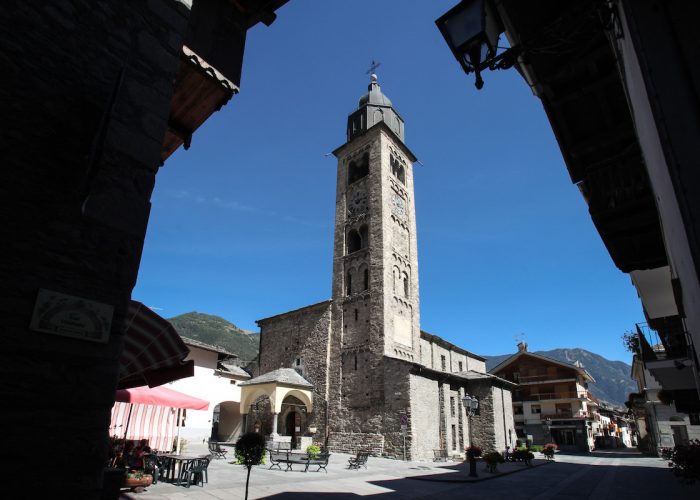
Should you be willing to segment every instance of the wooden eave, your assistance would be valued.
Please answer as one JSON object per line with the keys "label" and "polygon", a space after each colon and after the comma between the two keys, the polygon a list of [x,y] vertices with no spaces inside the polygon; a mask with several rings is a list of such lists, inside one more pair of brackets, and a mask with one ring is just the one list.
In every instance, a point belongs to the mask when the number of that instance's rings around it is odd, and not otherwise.
{"label": "wooden eave", "polygon": [[185,150],[189,148],[194,132],[215,112],[228,102],[234,94],[239,93],[239,88],[215,69],[209,65],[186,46],[182,47],[178,73],[176,77],[168,122],[168,126],[161,153],[161,161],[164,162],[180,145],[184,144]]}

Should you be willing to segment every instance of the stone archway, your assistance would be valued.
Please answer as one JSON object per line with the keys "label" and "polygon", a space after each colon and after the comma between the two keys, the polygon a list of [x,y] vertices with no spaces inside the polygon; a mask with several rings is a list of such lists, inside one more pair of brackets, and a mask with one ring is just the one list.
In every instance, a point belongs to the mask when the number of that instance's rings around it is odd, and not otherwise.
{"label": "stone archway", "polygon": [[300,441],[300,437],[307,431],[308,419],[307,407],[302,400],[292,395],[288,395],[284,399],[281,406],[281,411],[279,417],[278,427],[282,436],[289,436],[293,447],[295,449]]}
{"label": "stone archway", "polygon": [[[312,385],[294,370],[290,368],[281,368],[239,384],[241,388],[241,412],[248,421],[255,418],[260,419],[263,423],[262,433],[268,433],[264,425],[263,414],[253,407],[260,405],[254,403],[264,398],[269,402],[269,409],[265,414],[272,422],[272,428],[269,434],[273,440],[277,439],[279,427],[286,425],[285,416],[281,414],[285,408],[288,413],[290,408],[298,409],[299,413],[307,414],[313,412]],[[248,431],[250,426],[246,425]]]}
{"label": "stone archway", "polygon": [[[212,420],[212,437],[219,441],[234,441],[243,433],[242,422],[242,418],[240,410],[240,403],[233,401],[223,401],[215,409],[214,417]],[[217,416],[217,409],[218,411],[218,419]]]}

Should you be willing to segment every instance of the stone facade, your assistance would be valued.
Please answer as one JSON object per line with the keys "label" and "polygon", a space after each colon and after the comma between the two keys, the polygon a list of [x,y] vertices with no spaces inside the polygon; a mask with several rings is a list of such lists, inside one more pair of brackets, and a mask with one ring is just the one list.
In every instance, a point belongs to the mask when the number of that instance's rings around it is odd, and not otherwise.
{"label": "stone facade", "polygon": [[[3,398],[14,403],[3,409],[4,442],[13,452],[14,463],[31,464],[36,458],[27,436],[41,438],[43,449],[60,453],[61,458],[44,471],[39,485],[31,468],[16,467],[15,484],[32,484],[33,494],[41,496],[40,489],[65,490],[77,498],[99,498],[108,443],[107,436],[130,295],[136,280],[150,209],[150,197],[160,163],[160,150],[167,126],[171,97],[189,12],[187,2],[165,1],[131,2],[74,0],[55,2],[10,2],[0,13],[3,65],[0,93],[6,125],[0,147],[3,152],[3,179],[0,183],[3,251],[0,266],[1,355]],[[28,330],[39,289],[50,290],[114,306],[108,343],[95,343]],[[80,474],[74,474],[76,464],[80,464]]]}
{"label": "stone facade", "polygon": [[[293,367],[301,359],[300,373],[314,385],[314,398],[323,400],[314,412],[327,410],[327,426],[317,417],[313,420],[321,431],[314,436],[333,450],[352,453],[361,448],[370,448],[375,453],[398,459],[432,459],[434,450],[443,449],[452,454],[463,454],[468,428],[462,401],[465,393],[478,390],[486,400],[478,434],[486,449],[505,449],[502,420],[509,418],[512,430],[512,415],[498,406],[511,401],[500,393],[509,393],[507,382],[487,375],[475,382],[470,379],[472,373],[485,373],[485,360],[438,337],[420,330],[418,268],[413,168],[414,156],[403,143],[403,122],[381,91],[373,75],[368,94],[360,100],[361,112],[354,113],[348,123],[348,142],[333,152],[338,158],[332,289],[333,300],[259,321],[261,332],[260,371],[264,373],[282,367]],[[491,389],[501,391],[495,400]]]}
{"label": "stone facade", "polygon": [[[125,318],[138,272],[150,210],[150,199],[158,170],[169,153],[183,143],[188,147],[194,130],[236,93],[247,28],[258,21],[241,11],[247,0],[152,0],[129,2],[114,0],[67,0],[40,2],[12,1],[5,4],[0,14],[2,73],[0,92],[5,123],[0,143],[3,159],[0,205],[3,248],[0,263],[0,363],[4,398],[14,403],[4,409],[5,444],[13,451],[13,463],[34,462],[36,451],[26,443],[29,436],[41,439],[43,448],[60,454],[61,458],[44,471],[39,485],[32,468],[15,468],[14,484],[31,484],[35,497],[50,496],[60,488],[76,498],[99,498],[108,449],[108,430],[126,329]],[[41,289],[79,298],[79,306],[98,303],[114,313],[103,324],[109,339],[103,344],[29,329]],[[183,106],[176,96],[184,80],[199,87],[201,93],[184,92],[199,106]],[[279,7],[279,0],[249,11],[274,17],[268,9]],[[185,55],[187,43],[198,55]]]}
{"label": "stone facade", "polygon": [[[331,305],[330,300],[289,312],[257,321],[264,335],[260,335],[259,374],[266,373],[282,367],[292,367],[313,385],[314,400],[317,404],[313,413],[307,416],[302,414],[305,426],[315,425],[318,429],[318,435],[326,435],[326,410],[324,402],[328,399],[327,364],[331,318]],[[267,423],[265,429],[271,429],[267,416],[269,402],[267,406],[252,413],[254,416],[248,419],[250,430],[253,419],[257,418]],[[283,430],[286,414],[281,414],[278,429]]]}

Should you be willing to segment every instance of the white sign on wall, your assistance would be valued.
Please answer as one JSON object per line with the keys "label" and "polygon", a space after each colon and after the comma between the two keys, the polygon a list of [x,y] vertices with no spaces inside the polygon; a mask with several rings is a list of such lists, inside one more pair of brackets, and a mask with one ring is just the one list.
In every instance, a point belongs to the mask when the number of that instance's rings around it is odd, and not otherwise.
{"label": "white sign on wall", "polygon": [[40,289],[37,298],[30,325],[31,330],[95,342],[106,343],[109,337],[114,310],[114,306],[83,298],[69,295],[49,290]]}

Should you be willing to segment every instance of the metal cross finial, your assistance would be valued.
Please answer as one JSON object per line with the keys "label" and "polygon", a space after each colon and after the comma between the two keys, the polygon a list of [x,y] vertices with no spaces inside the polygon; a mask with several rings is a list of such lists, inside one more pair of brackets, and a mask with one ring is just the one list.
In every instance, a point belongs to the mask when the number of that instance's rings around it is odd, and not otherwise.
{"label": "metal cross finial", "polygon": [[377,61],[372,60],[369,70],[365,73],[367,74],[371,74],[375,73],[375,70],[382,64],[379,62],[375,62]]}

